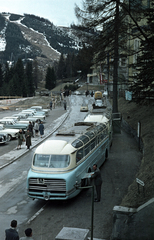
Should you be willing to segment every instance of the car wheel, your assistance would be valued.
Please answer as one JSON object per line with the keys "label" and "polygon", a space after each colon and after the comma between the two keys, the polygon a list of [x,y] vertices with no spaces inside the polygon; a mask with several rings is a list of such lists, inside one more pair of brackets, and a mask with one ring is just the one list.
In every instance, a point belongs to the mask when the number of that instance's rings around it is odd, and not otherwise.
{"label": "car wheel", "polygon": [[12,137],[9,133],[8,135],[8,139],[9,141],[12,140]]}

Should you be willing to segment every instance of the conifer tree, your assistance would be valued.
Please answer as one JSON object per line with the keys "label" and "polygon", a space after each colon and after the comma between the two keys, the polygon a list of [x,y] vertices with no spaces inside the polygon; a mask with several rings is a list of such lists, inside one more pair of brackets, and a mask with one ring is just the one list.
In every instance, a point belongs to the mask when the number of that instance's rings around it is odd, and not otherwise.
{"label": "conifer tree", "polygon": [[2,65],[0,63],[0,95],[2,95],[2,91],[3,81],[3,76]]}
{"label": "conifer tree", "polygon": [[66,67],[63,52],[60,57],[59,64],[58,62],[57,75],[58,79],[62,79],[66,77]]}
{"label": "conifer tree", "polygon": [[134,66],[137,68],[138,72],[135,78],[135,80],[133,84],[130,88],[130,89],[133,93],[134,99],[139,103],[143,102],[145,103],[149,102],[149,98],[154,97],[154,48],[154,0],[152,0],[151,4],[153,7],[149,8],[146,9],[144,15],[146,19],[147,17],[147,23],[145,27],[144,25],[144,33],[146,34],[146,38],[141,39],[141,43],[140,52],[141,52],[140,56],[138,56],[137,60],[137,64]]}
{"label": "conifer tree", "polygon": [[20,87],[18,74],[14,74],[12,78],[9,82],[8,89],[9,87],[9,95],[12,96],[20,96],[21,91],[20,90],[21,88]]}
{"label": "conifer tree", "polygon": [[37,89],[38,86],[39,76],[38,64],[36,60],[34,60],[33,63],[33,76],[35,89]]}
{"label": "conifer tree", "polygon": [[53,67],[51,68],[52,67],[48,67],[47,70],[45,81],[46,81],[45,86],[45,88],[49,90],[53,89],[56,85],[56,77],[55,72]]}
{"label": "conifer tree", "polygon": [[14,69],[15,75],[16,77],[17,75],[17,79],[16,79],[18,86],[18,94],[16,95],[21,96],[23,95],[22,92],[24,81],[24,68],[23,63],[21,59],[18,59],[18,60],[15,65],[15,71]]}
{"label": "conifer tree", "polygon": [[31,97],[35,95],[34,83],[33,78],[33,74],[32,69],[33,71],[32,66],[32,62],[30,61],[28,61],[26,67],[26,72],[27,86],[27,96]]}

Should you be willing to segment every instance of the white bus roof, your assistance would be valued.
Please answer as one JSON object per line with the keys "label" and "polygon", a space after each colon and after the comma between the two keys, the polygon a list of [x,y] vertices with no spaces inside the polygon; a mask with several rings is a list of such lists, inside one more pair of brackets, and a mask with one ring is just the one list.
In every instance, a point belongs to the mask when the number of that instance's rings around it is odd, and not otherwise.
{"label": "white bus roof", "polygon": [[69,142],[62,140],[47,140],[39,146],[37,148],[35,152],[35,154],[60,154],[58,155],[63,154],[69,154],[77,150],[70,144],[67,143]]}
{"label": "white bus roof", "polygon": [[109,122],[109,120],[106,116],[102,115],[88,115],[84,120],[84,122],[93,122],[104,123],[104,124]]}

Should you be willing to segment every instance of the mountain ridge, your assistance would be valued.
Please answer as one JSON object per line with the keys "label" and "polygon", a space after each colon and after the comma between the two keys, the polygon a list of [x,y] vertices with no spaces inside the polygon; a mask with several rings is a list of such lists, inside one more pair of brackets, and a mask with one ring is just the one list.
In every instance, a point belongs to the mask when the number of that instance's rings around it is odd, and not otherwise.
{"label": "mountain ridge", "polygon": [[26,14],[22,15],[7,13],[0,13],[0,56],[1,62],[12,61],[17,61],[19,57],[23,60],[32,59],[37,59],[39,67],[45,70],[47,65],[53,66],[53,64],[59,60],[61,53],[65,54],[72,53],[77,53],[80,48],[81,43],[82,39],[78,35],[78,31],[67,27],[58,27],[53,24],[49,20],[33,15]]}

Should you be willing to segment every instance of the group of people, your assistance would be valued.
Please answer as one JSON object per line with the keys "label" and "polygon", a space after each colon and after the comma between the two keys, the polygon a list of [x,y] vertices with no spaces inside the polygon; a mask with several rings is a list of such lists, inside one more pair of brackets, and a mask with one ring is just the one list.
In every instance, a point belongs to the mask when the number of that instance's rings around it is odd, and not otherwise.
{"label": "group of people", "polygon": [[[26,142],[27,149],[30,149],[31,144],[32,146],[31,141],[31,137],[34,137],[34,133],[35,130],[35,135],[37,138],[39,131],[40,133],[40,137],[42,138],[44,134],[44,126],[42,121],[39,125],[38,122],[38,121],[37,119],[35,123],[33,128],[33,125],[31,121],[30,120],[26,133],[25,131],[25,136],[24,138],[24,134],[21,128],[18,133],[18,143],[17,150],[22,148],[21,147],[21,146],[23,142]],[[34,129],[34,131],[32,130]]]}
{"label": "group of people", "polygon": [[[19,240],[19,235],[17,229],[17,222],[16,220],[12,220],[10,226],[10,228],[5,230],[5,240]],[[33,240],[32,235],[32,230],[31,228],[27,228],[25,231],[25,236],[20,238],[20,240]]]}

